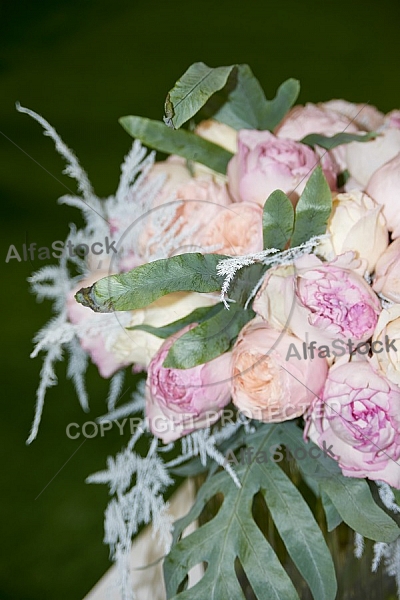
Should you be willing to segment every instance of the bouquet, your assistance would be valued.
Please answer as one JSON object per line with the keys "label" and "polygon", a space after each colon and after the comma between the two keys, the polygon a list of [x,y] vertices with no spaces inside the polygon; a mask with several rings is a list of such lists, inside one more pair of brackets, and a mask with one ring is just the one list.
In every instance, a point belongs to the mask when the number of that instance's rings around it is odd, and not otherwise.
{"label": "bouquet", "polygon": [[[121,570],[121,597],[133,598],[134,576],[127,567],[132,540],[142,524],[151,523],[164,550],[164,576],[167,599],[297,599],[300,593],[263,526],[270,519],[285,550],[316,600],[333,600],[337,593],[336,574],[327,538],[343,521],[355,534],[355,555],[362,556],[365,537],[373,542],[373,571],[382,561],[400,586],[400,492],[400,211],[400,110],[384,115],[374,107],[340,100],[295,106],[300,84],[292,78],[284,82],[269,101],[247,64],[214,68],[195,62],[166,95],[164,122],[129,115],[119,122],[135,140],[123,163],[118,189],[113,197],[98,199],[76,158],[46,121],[31,110],[17,106],[40,122],[67,162],[66,172],[78,182],[79,195],[62,197],[59,201],[80,208],[87,224],[81,229],[72,226],[64,246],[58,247],[59,264],[45,266],[30,278],[35,293],[53,300],[56,316],[37,336],[33,356],[45,352],[30,442],[37,435],[46,389],[56,383],[54,365],[65,349],[70,354],[68,376],[73,380],[83,409],[89,408],[84,376],[89,356],[102,377],[111,379],[106,413],[95,422],[103,433],[117,422],[130,423],[131,440],[102,472],[89,477],[88,482],[109,484],[112,497],[105,513],[105,540]],[[172,524],[165,495],[177,479],[200,476],[201,484],[192,508],[185,517]],[[119,401],[125,378],[141,380],[131,398]],[[204,573],[194,587],[188,587],[188,572],[200,562]],[[197,520],[196,529],[184,537],[186,527]],[[156,163],[155,150],[169,156]],[[203,519],[213,499],[215,511]],[[317,502],[323,512],[323,524],[317,514]],[[68,430],[72,438],[85,433]],[[253,508],[258,501],[261,517]]]}

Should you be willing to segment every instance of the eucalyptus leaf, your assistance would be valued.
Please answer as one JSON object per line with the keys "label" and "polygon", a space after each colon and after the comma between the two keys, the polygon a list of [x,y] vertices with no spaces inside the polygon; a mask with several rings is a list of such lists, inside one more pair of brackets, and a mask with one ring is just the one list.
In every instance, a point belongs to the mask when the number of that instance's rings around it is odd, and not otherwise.
{"label": "eucalyptus leaf", "polygon": [[79,290],[75,296],[77,301],[97,312],[107,312],[131,310],[143,308],[150,304],[159,298],[170,293],[180,291],[193,291],[207,293],[217,291],[221,289],[223,279],[216,272],[216,264],[226,256],[214,254],[189,253],[165,259],[158,260],[139,266],[129,272],[109,276],[101,279],[90,287]]}
{"label": "eucalyptus leaf", "polygon": [[217,314],[220,310],[224,309],[224,305],[221,303],[211,306],[200,307],[195,309],[188,315],[167,325],[160,327],[155,327],[145,324],[136,325],[131,327],[127,327],[128,330],[140,330],[154,335],[164,340],[179,331],[187,325],[194,323],[201,323]]}
{"label": "eucalyptus leaf", "polygon": [[[239,305],[233,304],[229,310],[225,309],[219,312],[215,315],[184,334],[173,343],[163,364],[167,368],[188,369],[207,362],[219,356],[230,349],[233,342],[242,328],[254,315],[253,310],[245,310]],[[221,377],[230,377],[229,373],[225,374],[221,373]]]}
{"label": "eucalyptus leaf", "polygon": [[332,202],[331,191],[319,165],[312,173],[296,206],[294,232],[291,241],[291,246],[295,247],[309,240],[311,237],[324,234],[326,231],[327,224],[332,208]]}
{"label": "eucalyptus leaf", "polygon": [[200,109],[214,93],[224,87],[234,66],[211,68],[202,62],[198,62],[191,65],[170,91],[167,97],[165,105],[165,113],[164,122],[171,127],[177,129],[196,114]]}
{"label": "eucalyptus leaf", "polygon": [[347,144],[351,142],[366,142],[377,137],[379,134],[375,132],[369,132],[365,134],[356,134],[341,132],[329,137],[317,133],[313,134],[310,134],[304,137],[300,142],[311,147],[319,146],[327,150],[331,150],[340,145]]}
{"label": "eucalyptus leaf", "polygon": [[[242,486],[239,490],[228,474],[224,472],[213,475],[202,485],[192,508],[187,515],[175,523],[172,548],[164,563],[164,575],[168,599],[181,600],[245,600],[235,569],[236,558],[238,558],[254,592],[257,600],[299,600],[296,590],[269,543],[259,529],[252,514],[252,504],[254,496],[265,484],[263,471],[257,463],[252,462],[237,469]],[[216,495],[223,496],[222,504],[216,516],[193,532],[181,539],[181,534],[187,526],[197,520],[208,501]],[[193,588],[179,592],[180,585],[192,567],[203,562],[207,562],[207,570],[201,579]],[[274,426],[265,426],[263,438],[255,450],[260,451],[268,448],[270,433],[274,431]]]}
{"label": "eucalyptus leaf", "polygon": [[150,148],[166,153],[179,155],[190,161],[194,161],[203,164],[217,172],[225,174],[228,162],[233,157],[232,153],[217,145],[195,134],[183,129],[177,130],[166,127],[162,122],[141,117],[135,116],[126,116],[119,119],[120,123],[131,136],[137,139]]}
{"label": "eucalyptus leaf", "polygon": [[283,250],[290,239],[293,232],[294,222],[294,210],[292,204],[286,194],[280,190],[275,190],[268,198],[264,204],[263,213],[263,235],[264,249],[275,248],[279,250]]}

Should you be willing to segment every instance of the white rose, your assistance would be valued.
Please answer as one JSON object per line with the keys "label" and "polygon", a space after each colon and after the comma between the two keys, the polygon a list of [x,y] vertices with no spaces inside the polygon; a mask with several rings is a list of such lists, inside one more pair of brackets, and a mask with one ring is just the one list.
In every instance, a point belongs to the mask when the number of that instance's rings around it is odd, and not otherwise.
{"label": "white rose", "polygon": [[357,189],[347,193],[338,194],[333,200],[332,212],[327,225],[327,232],[331,237],[318,247],[318,252],[328,260],[332,260],[336,256],[350,250],[356,252],[359,258],[366,260],[368,272],[372,272],[378,260],[388,246],[388,232],[385,219],[382,213],[382,208],[371,198]]}
{"label": "white rose", "polygon": [[364,188],[375,171],[392,159],[400,152],[400,129],[391,128],[382,132],[377,138],[363,143],[353,142],[346,145],[346,159],[347,167],[352,177],[358,181]]}
{"label": "white rose", "polygon": [[[377,341],[381,341],[381,346],[377,347],[370,360],[374,367],[382,372],[389,380],[400,386],[400,304],[395,304],[387,309],[383,309],[379,317],[373,336],[373,342]],[[391,348],[387,349],[391,342],[392,342]]]}

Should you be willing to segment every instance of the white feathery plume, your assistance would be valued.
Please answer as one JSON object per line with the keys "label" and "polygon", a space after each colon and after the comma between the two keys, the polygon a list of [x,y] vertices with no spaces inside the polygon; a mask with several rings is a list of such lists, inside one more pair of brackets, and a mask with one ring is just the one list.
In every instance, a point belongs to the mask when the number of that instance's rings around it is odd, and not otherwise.
{"label": "white feathery plume", "polygon": [[[258,263],[268,266],[274,266],[290,264],[296,259],[311,252],[320,242],[327,238],[326,234],[319,236],[315,236],[306,242],[298,246],[282,251],[272,248],[267,249],[260,252],[224,259],[218,262],[216,269],[218,275],[226,277],[222,286],[220,299],[224,303],[225,308],[229,309],[229,305],[226,296],[232,281],[239,270],[247,266]],[[252,290],[251,294],[255,295],[257,288]],[[260,285],[261,281],[256,285]]]}

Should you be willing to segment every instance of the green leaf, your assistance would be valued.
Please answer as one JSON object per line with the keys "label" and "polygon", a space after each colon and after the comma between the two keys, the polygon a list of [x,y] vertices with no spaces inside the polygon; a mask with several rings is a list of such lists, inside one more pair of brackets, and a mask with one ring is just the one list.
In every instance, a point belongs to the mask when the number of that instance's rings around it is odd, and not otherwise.
{"label": "green leaf", "polygon": [[[239,490],[225,471],[212,476],[201,487],[191,511],[186,516],[175,523],[173,547],[164,562],[164,573],[168,599],[181,600],[245,600],[235,569],[235,562],[238,557],[257,599],[258,600],[299,600],[296,590],[269,543],[259,529],[252,514],[252,505],[254,496],[264,485],[264,473],[258,464],[253,462],[249,465],[242,466],[237,470],[242,486]],[[184,529],[198,518],[208,501],[218,494],[223,494],[222,504],[216,516],[210,521],[182,539],[179,539]],[[192,567],[203,561],[207,563],[207,569],[204,575],[194,587],[179,593],[178,588]],[[265,426],[263,439],[259,443],[256,451],[266,448],[269,440],[269,432],[274,432],[274,426]]]}
{"label": "green leaf", "polygon": [[307,582],[313,595],[316,600],[335,599],[337,590],[335,572],[331,556],[321,531],[310,509],[300,493],[283,471],[274,462],[260,463],[263,474],[264,482],[262,491],[273,520],[290,556],[301,574]]}
{"label": "green leaf", "polygon": [[366,481],[363,479],[346,478],[342,476],[331,480],[327,479],[320,483],[321,488],[328,496],[344,521],[353,529],[365,537],[374,540],[388,543],[396,540],[400,534],[400,529],[396,524],[374,501],[369,487]]}
{"label": "green leaf", "polygon": [[296,206],[294,231],[291,242],[292,247],[297,246],[309,240],[311,237],[324,234],[326,230],[327,223],[332,209],[332,204],[331,191],[319,165],[312,173]]}
{"label": "green leaf", "polygon": [[[242,328],[254,315],[253,310],[244,310],[240,305],[232,304],[230,310],[225,309],[219,312],[215,315],[189,331],[176,340],[171,347],[163,364],[164,367],[169,368],[188,369],[209,361],[219,356],[230,349],[233,342]],[[226,377],[230,376],[227,372]]]}
{"label": "green leaf", "polygon": [[158,121],[136,116],[126,116],[119,119],[120,123],[131,136],[137,139],[150,148],[169,154],[176,154],[185,158],[191,161],[199,162],[220,173],[225,174],[228,162],[233,157],[232,153],[217,145],[195,134],[185,130],[176,130],[166,127],[163,123]]}
{"label": "green leaf", "polygon": [[216,112],[212,115],[215,120],[230,126],[237,130],[242,129],[262,129],[264,118],[268,105],[264,92],[258,80],[256,79],[248,65],[243,64],[237,66],[230,76],[226,87],[221,95],[224,98],[220,100],[221,105]]}
{"label": "green leaf", "polygon": [[400,534],[400,530],[396,523],[375,503],[368,485],[364,479],[357,479],[343,476],[337,462],[325,455],[312,459],[307,451],[310,445],[304,442],[302,431],[293,423],[286,423],[279,425],[277,432],[280,442],[305,449],[305,458],[298,461],[298,466],[301,472],[318,481],[321,493],[326,494],[345,523],[363,536],[376,541],[389,542],[394,541]]}
{"label": "green leaf", "polygon": [[321,499],[325,514],[326,518],[328,532],[333,531],[337,526],[341,524],[343,520],[330,499],[326,494],[327,493],[321,492]]}
{"label": "green leaf", "polygon": [[297,99],[300,88],[299,81],[292,79],[287,80],[280,86],[274,99],[269,101],[265,97],[264,92],[259,82],[254,76],[248,65],[238,65],[236,70],[232,72],[227,84],[227,88],[220,95],[220,106],[211,117],[237,130],[244,129],[274,130]]}
{"label": "green leaf", "polygon": [[280,250],[284,249],[292,234],[294,223],[294,210],[292,204],[286,194],[280,190],[275,190],[268,198],[264,204],[263,213],[263,231],[264,249],[273,248]]}
{"label": "green leaf", "polygon": [[291,78],[280,85],[277,91],[275,98],[271,101],[267,101],[267,107],[263,117],[261,129],[267,129],[271,131],[278,125],[297,99],[300,91],[300,84],[298,80]]}
{"label": "green leaf", "polygon": [[223,280],[216,272],[216,264],[226,256],[211,254],[189,253],[165,259],[157,260],[140,266],[126,273],[118,274],[101,279],[90,287],[79,290],[75,296],[77,301],[97,312],[106,312],[132,310],[145,307],[161,297],[170,293],[180,291],[194,291],[206,293],[220,290]]}
{"label": "green leaf", "polygon": [[380,134],[373,132],[369,132],[365,134],[356,134],[341,132],[330,137],[319,134],[309,134],[299,141],[304,144],[313,147],[317,145],[327,150],[331,150],[340,145],[349,143],[354,141],[359,142],[365,142],[375,138]]}
{"label": "green leaf", "polygon": [[217,305],[201,307],[195,309],[188,315],[176,321],[161,327],[155,327],[143,324],[125,328],[131,330],[141,330],[154,335],[164,340],[179,331],[187,325],[194,323],[200,323],[212,317],[225,307],[222,303],[218,303]]}
{"label": "green leaf", "polygon": [[165,105],[165,113],[164,122],[173,128],[177,129],[196,114],[200,109],[214,93],[224,87],[234,66],[211,68],[202,62],[198,62],[191,65],[170,91],[167,97]]}

